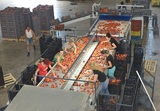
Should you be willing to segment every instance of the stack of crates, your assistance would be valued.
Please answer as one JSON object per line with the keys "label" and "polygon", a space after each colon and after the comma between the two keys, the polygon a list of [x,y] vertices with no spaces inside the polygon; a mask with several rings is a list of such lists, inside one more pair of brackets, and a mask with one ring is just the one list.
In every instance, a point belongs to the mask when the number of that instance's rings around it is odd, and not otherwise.
{"label": "stack of crates", "polygon": [[43,36],[41,37],[40,37],[39,41],[40,47],[41,57],[44,58],[48,58],[49,60],[53,60],[54,57],[56,53],[60,52],[59,51],[62,47],[62,39],[60,38],[54,38],[53,40],[52,36]]}
{"label": "stack of crates", "polygon": [[24,19],[22,14],[23,12],[21,8],[13,7],[9,7],[5,8],[6,9],[0,11],[0,16],[1,24],[2,34],[3,38],[14,39],[19,39],[23,34],[24,36]]}
{"label": "stack of crates", "polygon": [[35,35],[38,36],[41,34],[41,29],[40,22],[39,18],[40,19],[37,15],[33,15],[35,16],[32,16],[33,28]]}
{"label": "stack of crates", "polygon": [[0,17],[1,25],[2,33],[2,37],[6,37],[5,38],[9,37],[9,32],[8,23],[8,19],[7,21],[8,17],[6,12],[5,14],[5,11],[0,11]]}
{"label": "stack of crates", "polygon": [[32,22],[31,13],[29,8],[22,8],[23,12],[24,23],[24,27],[27,28],[28,26],[32,28],[34,28],[32,26]]}
{"label": "stack of crates", "polygon": [[23,9],[21,8],[19,8],[19,13],[17,19],[18,17],[18,23],[15,25],[18,25],[18,30],[19,36],[18,40],[22,35],[23,37],[25,30],[25,22],[23,14]]}
{"label": "stack of crates", "polygon": [[115,73],[114,75],[116,79],[120,79],[122,84],[126,83],[125,82],[125,80],[127,72],[127,61],[125,60],[116,60],[115,64],[116,68]]}
{"label": "stack of crates", "polygon": [[[134,49],[134,58],[130,73],[129,77],[126,81],[126,83],[124,87],[124,93],[122,102],[123,106],[122,106],[120,111],[135,111],[137,103],[136,102],[136,98],[139,96],[137,96],[140,86],[140,82],[138,77],[136,73],[137,70],[142,78],[142,76],[143,72],[142,74],[143,67],[142,69],[143,61],[143,50],[144,52],[142,45],[143,44],[135,44]],[[128,105],[130,106],[125,106]]]}
{"label": "stack of crates", "polygon": [[33,9],[33,16],[37,16],[39,21],[41,30],[45,30],[45,31],[50,29],[52,19],[53,21],[54,19],[53,5],[38,5],[37,7]]}
{"label": "stack of crates", "polygon": [[61,19],[62,22],[66,22],[70,20],[71,20],[71,19],[70,15],[66,15],[68,16],[62,16]]}

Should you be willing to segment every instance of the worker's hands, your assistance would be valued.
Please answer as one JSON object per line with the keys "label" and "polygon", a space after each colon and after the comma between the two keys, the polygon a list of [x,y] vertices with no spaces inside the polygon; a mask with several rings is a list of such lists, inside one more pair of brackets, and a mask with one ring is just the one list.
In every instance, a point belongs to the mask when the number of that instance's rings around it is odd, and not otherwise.
{"label": "worker's hands", "polygon": [[92,74],[93,72],[93,71],[89,69],[90,70],[86,70],[84,73],[85,75],[83,76],[89,75],[87,74]]}
{"label": "worker's hands", "polygon": [[70,53],[66,50],[65,49],[65,53],[69,54]]}
{"label": "worker's hands", "polygon": [[110,41],[106,40],[104,41],[103,41],[99,44],[102,44]]}
{"label": "worker's hands", "polygon": [[53,76],[56,77],[57,77],[57,74],[54,72],[52,72]]}
{"label": "worker's hands", "polygon": [[104,44],[106,42],[104,41],[103,41],[99,44]]}
{"label": "worker's hands", "polygon": [[34,79],[33,84],[35,87],[37,84],[37,83]]}
{"label": "worker's hands", "polygon": [[65,66],[63,66],[62,69],[65,70],[68,68]]}
{"label": "worker's hands", "polygon": [[36,40],[36,37],[35,36],[33,38],[35,44]]}
{"label": "worker's hands", "polygon": [[81,78],[85,76],[81,74],[79,77],[80,80]]}

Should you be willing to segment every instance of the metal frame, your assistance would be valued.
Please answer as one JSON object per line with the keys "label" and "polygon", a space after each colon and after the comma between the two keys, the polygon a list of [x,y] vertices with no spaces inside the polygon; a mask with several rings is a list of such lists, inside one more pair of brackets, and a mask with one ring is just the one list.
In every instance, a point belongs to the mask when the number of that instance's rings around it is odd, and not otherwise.
{"label": "metal frame", "polygon": [[15,88],[16,85],[18,85],[20,90],[21,87],[20,86],[21,84],[23,87],[23,83],[22,85],[21,83],[22,74],[14,83],[14,84],[9,87],[8,90],[7,89],[9,104],[12,100],[10,93],[18,93],[19,90],[17,90]]}
{"label": "metal frame", "polygon": [[54,26],[55,27],[55,25],[53,26],[50,26],[50,35],[53,37],[51,38],[60,37],[60,32],[63,32],[61,31],[65,32],[69,31],[67,32],[73,32],[73,35],[65,35],[65,43],[66,41],[67,36],[71,36],[72,37],[77,38],[76,33],[76,27],[67,27],[63,30],[55,30]]}
{"label": "metal frame", "polygon": [[145,85],[149,86],[152,90],[152,92],[151,96],[152,100],[154,100],[153,96],[154,98],[154,91],[155,81],[155,77],[151,74],[150,73],[150,72],[145,69],[144,69],[147,73],[145,74],[148,74],[153,80],[153,85],[152,85],[149,83],[143,78],[142,79]]}
{"label": "metal frame", "polygon": [[[82,58],[84,54],[84,52],[86,52],[90,46],[96,36],[96,33],[94,33],[94,34],[91,38],[90,40],[81,52],[78,56],[76,60],[75,60],[70,68],[66,74],[68,73],[72,73],[76,71],[77,69],[74,68],[77,66],[77,61],[79,64],[79,61],[82,61]],[[73,85],[74,81],[88,82],[84,80],[70,79],[65,78],[66,75],[64,75],[63,78],[54,78],[57,79],[64,79],[64,80],[72,82]],[[50,74],[51,70],[50,70],[45,77],[41,80],[37,86],[38,87],[42,84],[43,84],[44,81],[46,77],[49,78],[48,75]],[[93,102],[95,103],[97,93],[98,93],[96,89],[97,87],[95,83],[94,87],[95,85],[95,95],[92,95],[94,96],[90,98],[94,98],[94,101]],[[61,89],[65,89],[64,85]],[[92,50],[91,54],[92,54],[94,50],[93,50]],[[87,62],[89,58],[88,58],[85,63]],[[57,65],[55,64],[53,67],[54,67]],[[91,83],[93,82],[89,82],[89,84],[90,83]],[[97,47],[93,48],[95,49]],[[97,44],[98,46],[98,43]]]}
{"label": "metal frame", "polygon": [[[99,91],[97,89],[99,85],[95,85],[97,84],[94,82],[92,82],[84,80],[73,79],[65,78],[49,77],[48,75],[44,76],[43,77],[44,77],[41,82],[36,86],[39,87],[41,86],[41,83],[42,85],[45,79],[46,78],[59,79],[64,79],[66,81],[73,82],[77,82],[75,81],[79,82],[83,82],[92,83],[94,84],[94,92],[96,93],[94,93],[88,97],[88,101],[87,101],[90,105],[90,101],[91,99],[94,106],[96,102],[96,98]],[[63,89],[66,90],[64,89],[66,88],[62,87],[59,89]],[[37,75],[37,77],[41,77],[42,76]],[[68,88],[67,90],[69,90]],[[44,86],[44,88],[45,88],[45,87]],[[98,108],[98,107],[97,106],[97,108]]]}
{"label": "metal frame", "polygon": [[[111,95],[113,94],[108,95],[102,94],[98,94],[98,99],[97,97],[98,101],[97,99],[98,103],[97,101],[97,108],[98,106],[97,111],[103,111],[101,110],[100,109],[100,101],[99,100],[100,96],[106,96],[102,99],[105,99],[108,101],[104,101],[108,103],[109,104],[105,105],[107,104],[101,106],[106,107],[108,106],[107,105],[109,106],[110,105],[111,106],[115,106],[115,110],[110,110],[113,111],[118,111],[117,105],[118,101],[118,95]],[[110,102],[110,98],[115,98],[115,104],[111,104]],[[101,101],[104,102],[103,100]]]}
{"label": "metal frame", "polygon": [[[138,78],[136,83],[135,87],[136,85],[135,92],[133,98],[132,105],[122,104],[124,103],[117,103],[117,109],[118,109],[123,106],[130,107],[131,109],[131,111],[137,111],[135,109],[137,106],[136,97],[137,99],[139,88],[138,87],[139,83],[139,79]],[[123,98],[123,96],[121,97]],[[124,99],[122,99],[122,100],[123,100]],[[122,101],[121,100],[121,102],[122,102]]]}
{"label": "metal frame", "polygon": [[[140,85],[140,81],[138,77],[135,85],[136,86],[135,89],[134,95],[132,103],[132,105],[122,104],[124,92],[124,88],[122,91],[122,94],[120,98],[119,103],[117,103],[117,110],[115,111],[119,111],[122,106],[125,106],[131,108],[131,111],[137,111],[138,109],[138,98],[137,98],[139,94],[140,90],[139,83]],[[131,70],[133,65],[133,60],[134,62],[133,57],[135,56],[132,56],[132,61],[131,62],[130,69],[129,69],[127,78],[129,78]],[[144,54],[143,56],[141,66],[142,67],[143,67],[144,61]],[[143,54],[144,52],[144,47],[140,47],[143,49]],[[126,80],[124,85],[125,87],[126,84]],[[143,73],[141,72],[142,77],[143,75]]]}

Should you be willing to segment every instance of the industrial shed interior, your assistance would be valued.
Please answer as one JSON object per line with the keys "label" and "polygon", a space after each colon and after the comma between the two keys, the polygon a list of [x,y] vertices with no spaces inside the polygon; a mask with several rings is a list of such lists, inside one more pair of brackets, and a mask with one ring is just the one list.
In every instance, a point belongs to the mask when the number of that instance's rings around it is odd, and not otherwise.
{"label": "industrial shed interior", "polygon": [[[49,1],[38,0],[31,5],[30,3],[26,2],[22,3],[17,0],[10,0],[12,2],[0,1],[0,24],[1,22],[0,42],[0,111],[159,111],[160,109],[159,103],[160,99],[159,92],[159,64],[160,43],[159,33],[160,1],[158,0],[126,0],[122,5],[120,0],[110,1],[112,0],[85,0],[63,1],[59,0]],[[102,50],[109,50],[109,53],[113,56],[116,68],[114,75],[115,78],[110,80],[108,85],[109,95],[100,93],[100,82],[89,82],[95,78],[93,75],[86,77],[80,77],[90,71],[89,64],[94,61],[102,67],[107,66],[105,58],[101,53]],[[56,74],[56,78],[49,69],[45,77],[34,86],[34,78],[37,65],[42,62],[44,58],[48,58],[51,62],[61,48],[63,48],[70,38],[74,39],[77,50],[75,54],[72,50],[64,54],[64,58],[61,62],[66,68],[64,71],[55,61],[52,67]],[[30,26],[33,30],[36,36],[35,40],[36,50],[31,49],[30,56],[27,56],[26,41],[24,34],[27,26]],[[106,32],[110,32],[113,38],[118,42],[121,47],[122,53],[117,53],[109,42],[103,43],[106,39]]]}

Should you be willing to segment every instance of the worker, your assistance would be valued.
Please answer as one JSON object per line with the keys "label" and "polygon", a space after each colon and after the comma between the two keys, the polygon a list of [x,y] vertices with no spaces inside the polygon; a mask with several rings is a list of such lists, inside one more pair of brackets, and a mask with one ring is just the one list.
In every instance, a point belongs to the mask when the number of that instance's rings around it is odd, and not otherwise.
{"label": "worker", "polygon": [[[39,65],[38,63],[38,67],[36,71],[35,72],[34,81],[34,85],[36,85],[38,81],[39,82],[44,78],[44,75],[45,77],[48,72],[48,69],[49,67],[54,76],[56,76],[56,74],[51,65],[52,62],[47,58],[45,58]],[[37,79],[37,75],[39,75],[38,78],[38,80]]]}
{"label": "worker", "polygon": [[87,77],[93,74],[94,74],[94,79],[93,80],[89,80],[89,82],[96,82],[98,80],[100,83],[100,93],[103,94],[109,95],[108,87],[109,81],[108,77],[107,77],[103,71],[103,70],[99,65],[94,62],[91,62],[89,65],[89,69],[90,67],[91,71],[86,71],[88,72],[83,75],[79,77],[84,77],[82,76]]}
{"label": "worker", "polygon": [[36,48],[34,44],[34,39],[32,38],[35,38],[35,35],[32,29],[31,30],[29,26],[28,26],[25,31],[25,35],[27,46],[27,56],[30,56],[30,50],[31,44],[33,47],[35,51],[36,49]]}
{"label": "worker", "polygon": [[120,10],[124,9],[122,10],[126,10],[126,6],[122,6],[124,5],[124,2],[122,1],[121,0],[120,5],[123,5],[121,6],[119,6],[118,9]]}
{"label": "worker", "polygon": [[106,66],[103,68],[107,69],[105,70],[105,74],[111,79],[115,79],[114,75],[115,71],[116,68],[114,64],[114,60],[112,56],[112,55],[109,54],[109,50],[102,50],[101,53],[104,54],[102,55],[106,57]]}
{"label": "worker", "polygon": [[110,42],[110,43],[112,47],[116,52],[117,53],[122,53],[122,49],[119,43],[112,37],[111,38],[111,34],[108,32],[106,35],[106,41],[102,41],[101,44],[105,43],[106,42]]}
{"label": "worker", "polygon": [[118,7],[119,15],[121,15],[121,12],[127,9],[126,6],[122,6],[124,5],[124,2],[122,0],[120,4],[121,6]]}
{"label": "worker", "polygon": [[53,62],[57,63],[57,65],[59,65],[62,69],[63,70],[64,70],[68,67],[63,66],[61,63],[61,62],[64,58],[63,53],[64,55],[64,53],[63,49],[59,49],[61,50],[54,56]]}
{"label": "worker", "polygon": [[74,39],[73,38],[69,38],[69,42],[68,42],[64,45],[64,49],[65,53],[69,53],[70,50],[74,51],[74,54],[76,54],[77,50],[77,48],[74,42]]}

